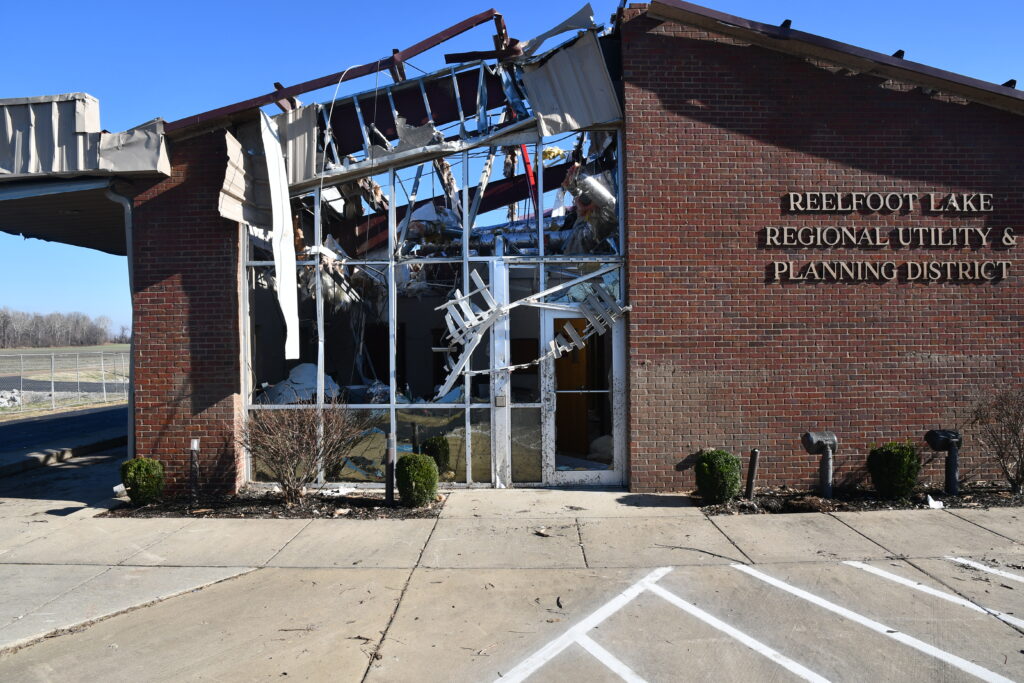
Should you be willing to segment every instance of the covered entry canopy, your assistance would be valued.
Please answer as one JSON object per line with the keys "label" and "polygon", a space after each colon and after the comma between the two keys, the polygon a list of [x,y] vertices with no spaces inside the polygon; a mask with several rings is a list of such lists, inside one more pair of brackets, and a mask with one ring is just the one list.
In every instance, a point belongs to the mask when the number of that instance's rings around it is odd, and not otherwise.
{"label": "covered entry canopy", "polygon": [[84,92],[40,97],[0,99],[0,231],[18,235],[90,248],[117,255],[126,255],[123,209],[109,191],[115,177],[157,177],[170,175],[170,169],[161,120],[155,120],[121,133],[107,133],[100,128],[98,101]]}
{"label": "covered entry canopy", "polygon": [[109,197],[110,178],[79,178],[77,179],[0,183],[0,230],[7,233],[89,248],[120,256],[126,255],[123,208]]}

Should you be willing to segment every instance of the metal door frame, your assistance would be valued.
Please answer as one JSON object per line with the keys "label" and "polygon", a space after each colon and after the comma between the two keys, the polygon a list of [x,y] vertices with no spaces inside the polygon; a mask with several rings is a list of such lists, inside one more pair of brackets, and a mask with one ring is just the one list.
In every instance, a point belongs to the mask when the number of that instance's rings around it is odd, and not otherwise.
{"label": "metal door frame", "polygon": [[[544,486],[622,486],[626,480],[626,427],[624,383],[625,361],[625,321],[620,319],[612,326],[612,375],[609,391],[612,414],[613,460],[611,470],[573,471],[557,471],[556,466],[556,404],[554,358],[548,358],[541,363],[542,465]],[[554,323],[557,319],[582,318],[584,314],[553,310],[542,310],[540,318],[542,343],[545,349],[556,333]]]}

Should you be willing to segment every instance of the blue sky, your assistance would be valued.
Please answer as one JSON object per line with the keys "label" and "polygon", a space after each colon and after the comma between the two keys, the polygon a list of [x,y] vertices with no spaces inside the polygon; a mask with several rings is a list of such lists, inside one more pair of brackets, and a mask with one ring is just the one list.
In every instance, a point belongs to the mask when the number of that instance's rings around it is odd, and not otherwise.
{"label": "blue sky", "polygon": [[[380,58],[492,6],[504,13],[512,37],[529,39],[572,14],[583,4],[580,0],[519,0],[502,3],[460,0],[432,3],[392,0],[382,3],[233,2],[180,0],[170,3],[57,1],[6,3],[4,42],[6,58],[0,77],[0,98],[85,91],[100,99],[102,127],[116,132],[157,117],[172,120],[269,92],[275,80],[289,85]],[[941,0],[853,0],[841,3],[818,0],[715,0],[710,8],[770,24],[791,18],[794,28],[886,53],[904,49],[908,59],[997,83],[1018,77],[1024,89],[1024,44],[1019,35],[1024,6],[1017,0],[966,3]],[[80,311],[92,316],[108,315],[116,326],[131,323],[125,259],[81,249],[0,234],[0,305],[27,311]],[[489,23],[444,46],[441,51],[485,49],[491,44]],[[592,1],[598,22],[606,22],[619,3],[605,0]],[[439,67],[441,58],[434,53],[411,62],[427,70]],[[305,102],[329,99],[330,91],[302,97]],[[358,90],[374,87],[374,76],[355,84]]]}

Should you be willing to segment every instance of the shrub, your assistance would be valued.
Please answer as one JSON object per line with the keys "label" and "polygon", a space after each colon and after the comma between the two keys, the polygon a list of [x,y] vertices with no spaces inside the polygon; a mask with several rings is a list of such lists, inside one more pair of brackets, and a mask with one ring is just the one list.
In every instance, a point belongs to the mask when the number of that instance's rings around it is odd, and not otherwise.
{"label": "shrub", "polygon": [[1018,386],[1000,392],[989,398],[978,401],[973,407],[969,423],[986,456],[994,460],[1014,493],[1020,494],[1024,485],[1024,386]]}
{"label": "shrub", "polygon": [[321,472],[332,472],[339,468],[347,453],[364,433],[372,418],[364,413],[350,410],[344,405],[335,404],[321,411],[311,407],[282,410],[257,410],[250,412],[239,434],[238,441],[240,446],[249,452],[254,462],[266,470],[281,488],[286,504],[293,504],[299,501],[308,486],[315,482]]}
{"label": "shrub", "polygon": [[712,503],[725,502],[737,496],[740,489],[740,483],[741,463],[739,458],[724,450],[715,449],[702,451],[698,457],[695,469],[698,493],[706,503]]}
{"label": "shrub", "polygon": [[908,498],[916,484],[921,465],[916,449],[911,442],[891,442],[870,450],[867,462],[867,467],[874,487],[880,496],[886,499]]}
{"label": "shrub", "polygon": [[408,507],[422,507],[433,501],[437,495],[438,471],[435,461],[430,456],[419,454],[407,454],[400,457],[395,468],[396,483],[402,502]]}
{"label": "shrub", "polygon": [[142,457],[127,460],[121,464],[121,479],[132,503],[136,505],[146,505],[158,501],[162,494],[164,483],[164,467],[158,460]]}
{"label": "shrub", "polygon": [[448,440],[443,436],[434,436],[426,440],[423,444],[422,449],[423,453],[433,459],[440,474],[450,470],[450,449]]}

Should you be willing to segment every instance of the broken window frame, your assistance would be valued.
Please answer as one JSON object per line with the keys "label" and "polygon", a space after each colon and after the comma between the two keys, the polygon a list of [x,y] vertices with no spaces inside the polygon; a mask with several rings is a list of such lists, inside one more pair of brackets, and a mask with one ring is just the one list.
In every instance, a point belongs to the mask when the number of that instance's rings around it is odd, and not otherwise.
{"label": "broken window frame", "polygon": [[[599,263],[617,266],[620,272],[617,302],[624,302],[626,250],[624,223],[624,184],[623,134],[620,127],[604,125],[598,129],[615,132],[617,176],[618,253],[597,255],[547,254],[544,237],[544,141],[525,99],[512,103],[523,108],[523,117],[492,128],[490,115],[483,109],[485,121],[477,123],[476,135],[459,138],[457,149],[427,153],[414,159],[369,158],[369,138],[364,121],[361,127],[364,140],[363,157],[342,165],[342,172],[321,173],[290,188],[292,198],[312,196],[315,206],[314,244],[322,245],[322,192],[326,185],[388,173],[387,259],[345,259],[347,265],[383,267],[387,276],[388,350],[389,358],[388,403],[350,404],[345,406],[357,410],[388,411],[391,437],[397,437],[397,413],[401,410],[464,410],[466,483],[450,484],[455,487],[489,487],[511,481],[496,474],[499,451],[506,450],[505,461],[511,462],[510,434],[497,425],[500,410],[508,420],[512,410],[540,410],[542,403],[498,405],[493,385],[487,403],[473,403],[470,373],[463,372],[460,378],[463,388],[462,401],[453,403],[399,403],[397,380],[397,307],[396,268],[417,263],[434,264],[449,262],[462,264],[462,286],[468,290],[470,268],[476,264],[503,263],[538,267],[540,292],[549,288],[547,270],[550,264]],[[535,220],[537,255],[474,256],[470,246],[473,227],[470,214],[470,152],[490,145],[501,134],[525,130],[534,127],[536,140],[533,144],[533,170],[536,179]],[[396,258],[397,233],[396,178],[398,171],[455,154],[462,155],[462,185],[458,192],[461,199],[462,247],[460,258]],[[252,258],[248,229],[242,225],[242,282],[244,343],[243,416],[254,410],[289,409],[325,410],[335,405],[325,401],[324,345],[325,341],[324,301],[322,295],[322,257],[297,261],[298,266],[315,266],[317,321],[317,387],[315,404],[289,405],[254,404],[250,384],[253,343],[247,285],[250,268],[273,265],[274,261],[257,261]],[[491,478],[485,482],[473,482],[472,417],[481,415],[485,409],[490,417],[490,446]],[[420,88],[427,79],[438,74],[462,72],[470,68],[487,69],[483,63],[477,62],[446,68],[417,80]],[[345,486],[379,488],[384,484],[344,482]],[[459,104],[459,129],[466,133],[466,118]],[[248,479],[251,483],[251,459],[246,457]],[[516,485],[537,485],[545,482],[515,482]],[[319,135],[322,142],[332,143],[328,135]],[[625,355],[615,342],[614,353]],[[621,320],[617,339],[623,340]],[[342,98],[357,101],[361,94]],[[488,288],[494,293],[495,283],[490,281]],[[322,472],[317,483],[326,483]],[[492,354],[492,378],[496,360]],[[509,303],[506,285],[504,303]]]}

